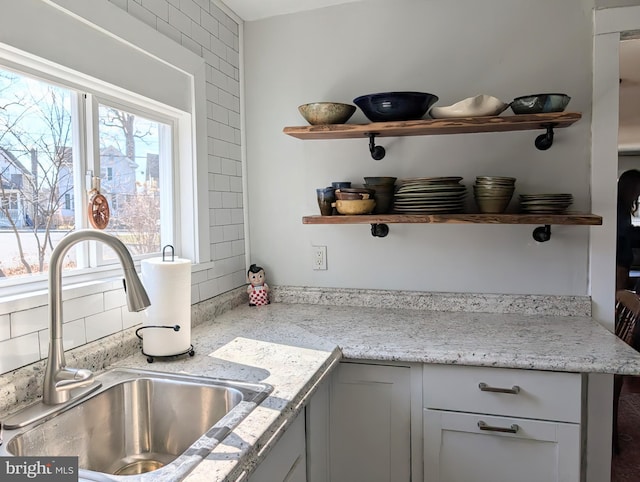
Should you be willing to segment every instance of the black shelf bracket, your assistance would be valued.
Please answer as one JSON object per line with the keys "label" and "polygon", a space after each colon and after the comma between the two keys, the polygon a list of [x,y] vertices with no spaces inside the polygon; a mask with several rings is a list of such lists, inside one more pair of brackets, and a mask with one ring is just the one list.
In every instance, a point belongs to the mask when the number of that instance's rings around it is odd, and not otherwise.
{"label": "black shelf bracket", "polygon": [[387,236],[389,232],[389,228],[387,224],[371,224],[371,232],[372,236],[377,237],[385,237]]}
{"label": "black shelf bracket", "polygon": [[540,226],[534,229],[533,233],[533,237],[535,241],[541,242],[545,242],[550,240],[551,234],[551,228],[549,224],[544,226]]}
{"label": "black shelf bracket", "polygon": [[535,147],[540,150],[547,150],[552,146],[554,138],[554,133],[553,129],[556,124],[552,123],[542,125],[546,128],[546,133],[540,135],[536,137],[535,142]]}
{"label": "black shelf bracket", "polygon": [[374,160],[380,160],[384,158],[386,153],[384,146],[375,146],[375,137],[380,134],[376,133],[365,133],[365,135],[369,137],[369,148],[371,156]]}

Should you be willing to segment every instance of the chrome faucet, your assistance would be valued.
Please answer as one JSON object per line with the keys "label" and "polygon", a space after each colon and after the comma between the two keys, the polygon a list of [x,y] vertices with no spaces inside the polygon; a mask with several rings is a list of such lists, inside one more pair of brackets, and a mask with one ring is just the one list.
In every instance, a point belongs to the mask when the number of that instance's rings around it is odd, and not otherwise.
{"label": "chrome faucet", "polygon": [[123,243],[118,238],[100,231],[87,229],[75,231],[65,236],[54,248],[50,258],[49,267],[48,297],[49,303],[49,327],[50,333],[49,354],[45,372],[42,403],[46,405],[55,405],[70,401],[70,390],[91,385],[94,381],[93,373],[89,370],[66,367],[63,344],[62,290],[61,280],[64,256],[71,247],[80,241],[89,240],[101,241],[113,249],[120,260],[124,273],[124,285],[129,311],[140,311],[149,306],[150,302],[147,294],[136,272],[132,257]]}

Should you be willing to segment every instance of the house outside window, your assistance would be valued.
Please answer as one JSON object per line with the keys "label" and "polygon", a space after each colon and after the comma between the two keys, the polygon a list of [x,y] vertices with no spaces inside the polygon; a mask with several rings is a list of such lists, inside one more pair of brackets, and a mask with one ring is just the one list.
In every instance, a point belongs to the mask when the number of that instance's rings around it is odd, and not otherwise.
{"label": "house outside window", "polygon": [[[161,232],[162,224],[173,226],[172,202],[161,203],[162,196],[173,198],[172,188],[174,119],[167,112],[155,111],[146,105],[64,86],[35,76],[0,66],[0,144],[0,286],[13,280],[45,273],[52,248],[71,230],[89,227],[85,201],[91,193],[93,173],[99,174],[101,192],[111,201],[111,220],[106,231],[120,238],[128,247],[134,258],[159,254],[162,243],[171,244],[171,229]],[[96,249],[80,253],[73,247],[67,256],[66,267],[88,268],[117,262],[115,254],[96,243]]]}

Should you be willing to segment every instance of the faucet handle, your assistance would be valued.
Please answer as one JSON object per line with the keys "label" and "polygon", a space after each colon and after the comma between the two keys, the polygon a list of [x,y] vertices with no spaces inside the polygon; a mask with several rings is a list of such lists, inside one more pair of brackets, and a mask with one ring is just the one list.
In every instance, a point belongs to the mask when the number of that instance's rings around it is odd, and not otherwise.
{"label": "faucet handle", "polygon": [[90,370],[84,369],[77,369],[65,367],[57,375],[58,380],[55,384],[56,391],[64,391],[86,386],[94,382],[94,375]]}

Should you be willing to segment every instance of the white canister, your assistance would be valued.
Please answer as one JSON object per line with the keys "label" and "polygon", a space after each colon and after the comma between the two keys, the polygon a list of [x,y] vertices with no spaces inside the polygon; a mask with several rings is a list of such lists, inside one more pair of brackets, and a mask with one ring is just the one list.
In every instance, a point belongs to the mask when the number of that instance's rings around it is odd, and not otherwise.
{"label": "white canister", "polygon": [[[152,258],[142,260],[141,264],[142,282],[148,294],[151,304],[145,311],[145,322],[141,331],[144,354],[150,356],[171,356],[188,352],[191,346],[191,260],[179,258],[163,258]],[[177,331],[171,328],[177,325],[181,328]]]}

